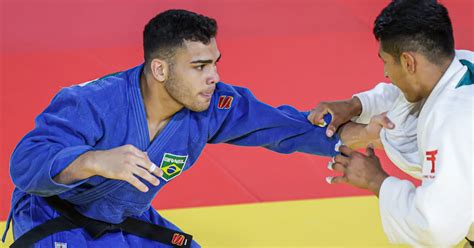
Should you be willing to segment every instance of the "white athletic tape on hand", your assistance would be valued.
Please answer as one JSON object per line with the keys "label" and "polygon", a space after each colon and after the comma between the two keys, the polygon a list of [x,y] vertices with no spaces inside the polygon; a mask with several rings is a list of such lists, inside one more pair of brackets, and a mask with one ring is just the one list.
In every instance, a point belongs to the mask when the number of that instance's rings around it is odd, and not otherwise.
{"label": "white athletic tape on hand", "polygon": [[156,170],[157,167],[153,162],[150,168],[149,167],[149,172],[152,173]]}
{"label": "white athletic tape on hand", "polygon": [[329,162],[327,166],[328,169],[332,171],[334,170],[333,167],[334,162],[333,164],[333,162]]}
{"label": "white athletic tape on hand", "polygon": [[328,184],[332,184],[332,181],[333,177],[329,176],[327,178],[326,176],[326,181]]}

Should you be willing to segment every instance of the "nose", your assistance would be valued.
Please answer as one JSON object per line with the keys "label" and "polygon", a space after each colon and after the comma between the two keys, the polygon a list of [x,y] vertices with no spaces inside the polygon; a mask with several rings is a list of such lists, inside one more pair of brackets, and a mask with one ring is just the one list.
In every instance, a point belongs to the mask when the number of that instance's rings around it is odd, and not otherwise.
{"label": "nose", "polygon": [[208,85],[214,84],[218,82],[219,82],[220,78],[218,73],[217,68],[215,65],[211,73],[210,74],[208,79],[207,82]]}

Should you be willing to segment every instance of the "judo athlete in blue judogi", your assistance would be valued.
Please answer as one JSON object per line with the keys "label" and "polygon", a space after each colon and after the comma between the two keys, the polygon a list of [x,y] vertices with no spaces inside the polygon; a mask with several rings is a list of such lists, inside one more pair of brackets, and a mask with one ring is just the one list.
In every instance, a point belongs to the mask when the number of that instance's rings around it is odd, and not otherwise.
{"label": "judo athlete in blue judogi", "polygon": [[[15,241],[29,235],[25,244],[35,243],[35,247],[169,247],[200,247],[177,227],[159,215],[151,206],[151,202],[161,188],[193,165],[207,143],[226,143],[244,146],[261,146],[280,153],[302,152],[323,156],[334,156],[340,141],[337,135],[331,138],[326,137],[325,128],[312,125],[307,119],[307,113],[298,111],[290,106],[272,107],[257,100],[249,90],[220,82],[215,65],[220,57],[215,38],[217,26],[214,19],[183,10],[171,10],[159,14],[148,23],[144,32],[145,64],[86,83],[62,89],[43,112],[37,117],[35,128],[25,136],[17,146],[11,158],[11,177],[16,187],[13,194],[11,216]],[[160,226],[167,237],[154,239],[161,234]]]}

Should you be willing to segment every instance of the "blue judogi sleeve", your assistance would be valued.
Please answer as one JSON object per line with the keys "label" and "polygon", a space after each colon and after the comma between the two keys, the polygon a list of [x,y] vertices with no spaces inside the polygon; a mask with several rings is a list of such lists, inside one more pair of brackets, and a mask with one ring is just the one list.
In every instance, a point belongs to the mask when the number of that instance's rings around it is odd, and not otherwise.
{"label": "blue judogi sleeve", "polygon": [[68,185],[58,184],[52,179],[78,157],[82,154],[93,149],[94,144],[102,136],[99,115],[92,104],[79,96],[75,89],[76,87],[62,89],[53,99],[50,105],[35,119],[35,128],[22,139],[15,149],[11,158],[10,171],[11,177],[15,185],[20,189],[25,192],[42,196],[49,196],[59,194],[77,186],[88,180],[81,181]]}
{"label": "blue judogi sleeve", "polygon": [[[275,108],[257,100],[253,94],[247,89],[239,87],[218,83],[215,96],[211,104],[212,115],[209,133],[208,143],[226,143],[244,146],[261,146],[280,153],[284,153],[301,152],[325,156],[334,156],[338,154],[337,150],[339,143],[339,139],[337,135],[332,138],[328,138],[325,133],[326,127],[320,127],[313,125],[307,120],[308,112],[301,112],[290,106],[285,105]],[[325,122],[330,123],[330,115],[326,115]]]}

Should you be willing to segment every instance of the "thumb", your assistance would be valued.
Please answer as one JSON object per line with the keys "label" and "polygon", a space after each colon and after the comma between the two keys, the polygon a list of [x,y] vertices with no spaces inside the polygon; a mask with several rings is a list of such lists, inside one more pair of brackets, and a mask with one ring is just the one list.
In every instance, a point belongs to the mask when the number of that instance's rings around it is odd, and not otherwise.
{"label": "thumb", "polygon": [[395,124],[391,121],[387,115],[387,112],[385,112],[377,116],[380,118],[377,118],[381,126],[388,129],[392,129],[395,128]]}
{"label": "thumb", "polygon": [[385,115],[382,119],[382,126],[385,128],[391,129],[395,128],[395,124],[386,116]]}
{"label": "thumb", "polygon": [[338,119],[334,117],[334,114],[332,118],[332,119],[328,126],[326,132],[326,134],[328,137],[332,137],[341,124],[339,120]]}
{"label": "thumb", "polygon": [[332,122],[328,127],[327,126],[326,133],[327,137],[332,137],[336,131],[336,128]]}
{"label": "thumb", "polygon": [[328,109],[323,107],[315,107],[317,108],[313,109],[308,117],[312,123],[312,124],[317,125],[319,125],[323,123],[324,122],[324,118],[323,117],[328,113]]}

